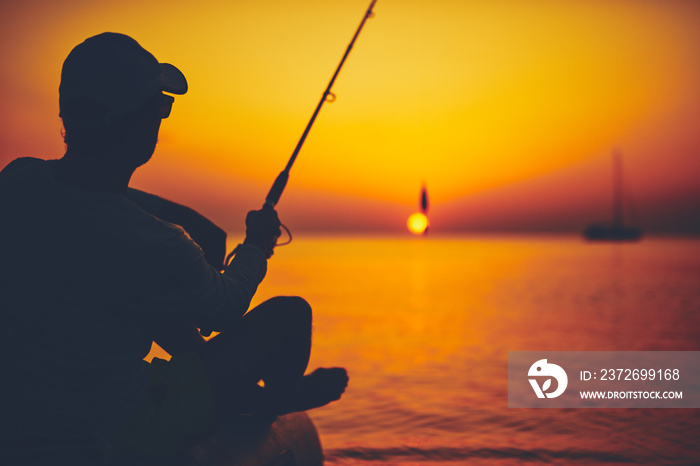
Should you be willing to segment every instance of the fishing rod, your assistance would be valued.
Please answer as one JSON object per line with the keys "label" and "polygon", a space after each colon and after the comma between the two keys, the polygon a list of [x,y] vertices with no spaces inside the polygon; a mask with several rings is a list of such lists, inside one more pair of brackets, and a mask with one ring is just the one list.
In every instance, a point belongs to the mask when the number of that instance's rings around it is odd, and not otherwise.
{"label": "fishing rod", "polygon": [[[286,166],[277,177],[267,195],[262,209],[273,209],[278,202],[287,184],[289,177],[289,173],[301,149],[316,118],[325,102],[332,102],[336,100],[336,96],[330,91],[340,71],[356,41],[367,20],[374,16],[373,9],[378,0],[372,0],[364,15],[362,20],[356,31],[321,98],[312,115]],[[275,246],[282,246],[290,243],[292,239],[291,231],[282,224],[280,226],[285,230],[288,236],[288,240],[283,243],[276,243]],[[236,252],[235,248],[225,259],[224,264],[228,265]]]}
{"label": "fishing rod", "polygon": [[373,8],[377,0],[372,0],[364,15],[362,20],[346,50],[319,102],[314,112],[292,154],[285,168],[277,177],[267,195],[264,203],[263,208],[274,208],[278,202],[285,188],[288,181],[290,171],[316,118],[325,102],[333,102],[336,98],[331,89],[340,71],[356,41],[366,21],[370,18],[374,16]]}

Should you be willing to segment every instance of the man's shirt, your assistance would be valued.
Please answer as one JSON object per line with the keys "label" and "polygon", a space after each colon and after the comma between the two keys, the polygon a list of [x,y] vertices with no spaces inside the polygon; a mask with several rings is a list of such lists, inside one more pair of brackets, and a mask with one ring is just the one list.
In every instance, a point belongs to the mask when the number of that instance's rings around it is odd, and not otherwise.
{"label": "man's shirt", "polygon": [[7,438],[94,438],[110,431],[127,418],[146,394],[142,360],[151,348],[156,320],[177,318],[209,332],[233,327],[246,310],[266,271],[266,257],[255,247],[241,247],[223,275],[207,264],[201,250],[182,229],[156,218],[123,195],[82,190],[66,185],[53,175],[50,161],[27,158],[15,160],[0,173],[0,375],[0,393],[5,407],[0,415],[0,435]]}

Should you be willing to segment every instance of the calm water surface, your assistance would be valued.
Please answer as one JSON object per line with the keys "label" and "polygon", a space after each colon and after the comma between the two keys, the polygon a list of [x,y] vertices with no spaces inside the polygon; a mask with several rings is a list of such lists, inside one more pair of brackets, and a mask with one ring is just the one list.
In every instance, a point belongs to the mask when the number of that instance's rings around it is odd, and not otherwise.
{"label": "calm water surface", "polygon": [[302,295],[315,310],[314,339],[311,366],[346,366],[351,376],[350,386],[341,401],[311,412],[326,452],[328,464],[347,465],[403,464],[450,464],[700,464],[700,409],[508,409],[507,404],[507,351],[700,350],[700,240],[647,239],[637,244],[588,244],[575,237],[427,238],[302,238],[276,252],[255,302],[277,295]]}

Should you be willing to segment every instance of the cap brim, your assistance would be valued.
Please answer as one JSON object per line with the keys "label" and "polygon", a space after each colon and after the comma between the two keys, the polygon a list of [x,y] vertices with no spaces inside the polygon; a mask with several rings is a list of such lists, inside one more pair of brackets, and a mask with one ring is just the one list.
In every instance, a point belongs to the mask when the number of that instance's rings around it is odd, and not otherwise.
{"label": "cap brim", "polygon": [[174,94],[181,95],[186,93],[188,89],[187,81],[183,73],[179,69],[172,65],[167,63],[160,63],[162,91]]}

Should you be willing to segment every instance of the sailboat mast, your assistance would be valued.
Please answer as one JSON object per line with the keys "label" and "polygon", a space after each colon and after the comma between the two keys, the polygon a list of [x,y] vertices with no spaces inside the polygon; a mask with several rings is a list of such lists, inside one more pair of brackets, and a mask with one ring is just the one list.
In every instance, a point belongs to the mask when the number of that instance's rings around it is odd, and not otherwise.
{"label": "sailboat mast", "polygon": [[624,224],[623,211],[623,189],[622,166],[622,156],[619,150],[613,151],[613,226],[620,227]]}

